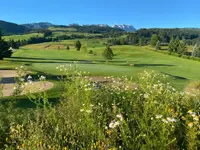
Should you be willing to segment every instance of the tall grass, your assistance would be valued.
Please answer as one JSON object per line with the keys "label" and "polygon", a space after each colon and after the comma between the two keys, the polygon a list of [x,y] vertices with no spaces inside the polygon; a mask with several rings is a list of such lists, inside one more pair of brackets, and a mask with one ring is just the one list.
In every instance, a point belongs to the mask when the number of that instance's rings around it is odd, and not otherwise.
{"label": "tall grass", "polygon": [[[121,78],[117,78],[108,77],[111,82],[104,84],[93,82],[87,75],[87,73],[78,71],[76,67],[69,65],[64,65],[57,68],[59,71],[64,72],[65,76],[60,77],[62,83],[65,87],[59,105],[53,106],[49,102],[46,92],[35,94],[31,94],[27,95],[31,101],[35,102],[38,106],[35,111],[32,111],[25,115],[22,115],[23,119],[17,116],[13,119],[4,120],[1,116],[0,121],[0,128],[2,135],[0,140],[2,148],[9,149],[29,149],[33,150],[54,149],[100,149],[104,150],[111,149],[145,149],[160,149],[164,150],[189,149],[199,149],[199,99],[196,97],[192,97],[177,91],[167,82],[167,76],[153,72],[144,72],[139,75],[139,80],[134,82],[132,78],[125,77]],[[5,109],[4,113],[10,112],[13,116],[17,113],[12,114],[12,105]],[[6,123],[6,130],[1,126]],[[44,76],[40,81],[45,83]]]}

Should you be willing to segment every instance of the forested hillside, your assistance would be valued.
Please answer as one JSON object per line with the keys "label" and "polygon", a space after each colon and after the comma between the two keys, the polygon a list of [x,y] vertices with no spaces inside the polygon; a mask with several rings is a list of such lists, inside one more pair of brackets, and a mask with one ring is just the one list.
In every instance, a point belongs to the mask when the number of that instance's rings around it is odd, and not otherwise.
{"label": "forested hillside", "polygon": [[0,27],[2,30],[3,35],[19,34],[22,34],[27,32],[28,30],[26,27],[13,23],[8,22],[0,20]]}

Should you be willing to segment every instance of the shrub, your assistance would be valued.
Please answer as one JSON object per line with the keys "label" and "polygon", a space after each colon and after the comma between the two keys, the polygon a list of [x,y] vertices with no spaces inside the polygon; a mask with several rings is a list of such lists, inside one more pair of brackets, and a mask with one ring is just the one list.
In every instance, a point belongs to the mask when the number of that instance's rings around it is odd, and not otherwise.
{"label": "shrub", "polygon": [[68,50],[70,50],[70,47],[68,46],[65,48]]}
{"label": "shrub", "polygon": [[183,55],[180,57],[187,59],[191,58],[189,57],[191,56]]}
{"label": "shrub", "polygon": [[88,53],[90,54],[93,54],[93,51],[91,50],[90,49]]}

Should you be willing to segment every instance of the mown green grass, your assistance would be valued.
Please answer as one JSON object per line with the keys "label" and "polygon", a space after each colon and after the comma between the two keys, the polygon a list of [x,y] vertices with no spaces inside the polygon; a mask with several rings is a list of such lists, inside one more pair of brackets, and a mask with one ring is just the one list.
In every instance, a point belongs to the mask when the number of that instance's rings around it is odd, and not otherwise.
{"label": "mown green grass", "polygon": [[[170,81],[179,89],[183,89],[187,83],[193,80],[200,80],[200,72],[199,68],[200,64],[199,62],[176,57],[152,51],[144,48],[133,46],[117,46],[111,47],[116,55],[113,60],[106,63],[104,59],[101,54],[104,48],[100,42],[98,47],[93,47],[93,45],[88,42],[88,50],[92,49],[96,55],[88,54],[84,52],[77,52],[73,47],[70,51],[64,50],[36,50],[38,49],[33,50],[29,47],[28,49],[22,49],[18,51],[13,54],[13,58],[8,60],[18,62],[19,61],[31,63],[30,68],[46,73],[53,74],[60,74],[56,70],[56,66],[67,63],[73,63],[73,61],[78,61],[79,66],[80,70],[87,71],[91,72],[91,75],[96,75],[103,76],[107,75],[120,76],[124,75],[136,77],[138,74],[144,70],[154,70],[166,74],[170,76]],[[61,44],[73,41],[63,41],[59,43]]]}
{"label": "mown green grass", "polygon": [[31,38],[32,37],[38,37],[36,36],[41,37],[43,37],[43,34],[41,33],[31,33],[29,34],[17,35],[5,36],[1,37],[7,41],[12,40],[16,41],[21,40],[27,40]]}

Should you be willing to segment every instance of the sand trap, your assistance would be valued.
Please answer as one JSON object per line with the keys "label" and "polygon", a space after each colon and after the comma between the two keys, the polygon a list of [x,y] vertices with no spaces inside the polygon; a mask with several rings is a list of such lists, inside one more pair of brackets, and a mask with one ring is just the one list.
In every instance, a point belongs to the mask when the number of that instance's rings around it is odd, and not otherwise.
{"label": "sand trap", "polygon": [[0,77],[4,78],[13,77],[17,77],[18,76],[17,71],[13,70],[0,70]]}
{"label": "sand trap", "polygon": [[[24,89],[22,93],[20,94],[22,95],[30,93],[35,93],[45,91],[49,89],[53,88],[53,83],[49,82],[42,83],[40,82],[33,82],[33,84],[27,84]],[[3,84],[3,96],[11,96],[13,94],[14,90],[14,84]]]}
{"label": "sand trap", "polygon": [[[0,84],[3,85],[3,96],[11,96],[13,94],[14,90],[15,83],[14,82],[14,77],[17,77],[18,75],[16,71],[14,70],[0,70],[0,77],[2,78],[2,82],[1,80]],[[29,93],[34,93],[48,90],[54,87],[53,83],[49,82],[47,82],[47,81],[43,83],[44,82],[40,82],[39,81],[35,82],[31,83],[33,84],[27,83],[26,84],[21,94],[22,95]]]}

